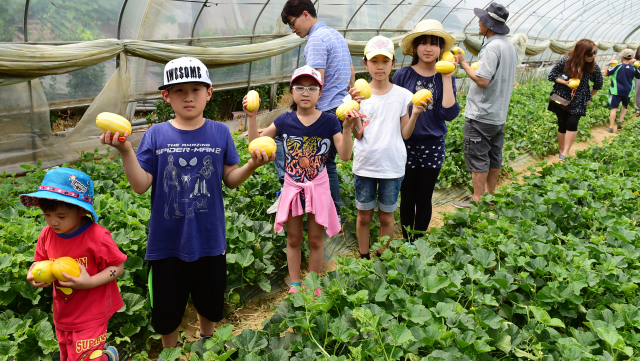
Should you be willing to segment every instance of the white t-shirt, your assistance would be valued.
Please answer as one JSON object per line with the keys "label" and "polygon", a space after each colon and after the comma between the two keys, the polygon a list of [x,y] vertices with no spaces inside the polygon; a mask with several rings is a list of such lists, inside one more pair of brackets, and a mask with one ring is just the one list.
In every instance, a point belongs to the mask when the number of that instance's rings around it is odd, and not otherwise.
{"label": "white t-shirt", "polygon": [[356,139],[353,147],[354,151],[353,173],[362,177],[385,179],[392,179],[404,176],[407,155],[401,132],[401,117],[407,113],[407,105],[411,103],[413,94],[404,88],[395,85],[387,94],[381,96],[373,95],[368,99],[361,102],[359,113],[365,114],[370,122],[363,131],[363,136],[361,140]]}

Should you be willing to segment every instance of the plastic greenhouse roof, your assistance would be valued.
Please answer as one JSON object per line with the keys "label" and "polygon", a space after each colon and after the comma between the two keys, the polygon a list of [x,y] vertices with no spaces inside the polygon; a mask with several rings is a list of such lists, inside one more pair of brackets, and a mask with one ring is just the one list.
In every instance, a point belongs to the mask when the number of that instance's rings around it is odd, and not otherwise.
{"label": "plastic greenhouse roof", "polygon": [[[280,13],[286,0],[1,0],[0,4],[0,43],[63,44],[100,39],[129,39],[205,47],[225,47],[263,42],[289,34],[289,29],[280,20]],[[630,44],[640,42],[640,15],[640,0],[571,0],[563,1],[529,0],[502,0],[510,12],[508,22],[512,34],[522,33],[527,36],[529,44],[537,44],[549,39],[568,43],[583,38],[605,42]],[[435,19],[442,22],[445,30],[455,33],[478,34],[478,21],[473,12],[474,7],[486,7],[492,1],[440,0],[315,0],[319,19],[343,33],[346,39],[364,41],[377,34],[391,36],[402,35],[422,19]],[[303,45],[273,58],[214,70],[212,76],[217,89],[238,88],[281,81],[298,66],[304,64]],[[70,91],[72,86],[82,87],[70,81],[67,74],[40,78],[48,98],[53,107],[77,103],[88,103],[100,88]],[[132,58],[129,65],[133,67],[131,89],[132,101],[157,97],[157,85],[161,80],[161,65],[141,58]],[[542,54],[525,57],[524,62],[554,61],[559,55],[546,49]],[[96,66],[108,77],[116,70],[116,60],[112,59]],[[601,53],[600,62],[614,54],[613,48]],[[408,60],[397,52],[398,67]],[[359,59],[354,57],[355,71],[361,71]]]}

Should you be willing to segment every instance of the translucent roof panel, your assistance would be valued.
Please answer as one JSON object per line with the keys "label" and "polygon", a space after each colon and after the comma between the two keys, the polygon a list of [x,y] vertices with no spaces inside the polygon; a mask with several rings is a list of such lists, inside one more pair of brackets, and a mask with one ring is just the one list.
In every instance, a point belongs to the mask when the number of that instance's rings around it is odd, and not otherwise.
{"label": "translucent roof panel", "polygon": [[145,17],[144,32],[142,36],[143,40],[163,39],[190,38],[194,22],[202,6],[199,2],[167,1],[149,1],[153,5],[147,9],[147,13]]}
{"label": "translucent roof panel", "polygon": [[265,3],[264,1],[244,1],[236,0],[222,3],[210,3],[204,8],[196,26],[194,37],[234,36],[251,34],[253,26]]}
{"label": "translucent roof panel", "polygon": [[108,0],[104,1],[86,0],[65,0],[61,1],[39,0],[31,0],[29,4],[27,28],[29,41],[41,42],[46,41],[84,41],[116,37],[119,14],[124,0]]}
{"label": "translucent roof panel", "polygon": [[0,3],[0,42],[20,42],[24,41],[23,36],[23,18],[25,2],[24,0],[2,0]]}

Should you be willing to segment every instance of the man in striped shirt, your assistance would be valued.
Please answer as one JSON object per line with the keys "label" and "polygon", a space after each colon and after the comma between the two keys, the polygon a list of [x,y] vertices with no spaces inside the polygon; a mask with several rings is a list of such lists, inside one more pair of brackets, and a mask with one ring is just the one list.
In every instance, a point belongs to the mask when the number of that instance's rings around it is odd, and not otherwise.
{"label": "man in striped shirt", "polygon": [[[320,98],[316,106],[319,110],[335,114],[337,107],[342,104],[343,98],[348,94],[348,90],[353,84],[355,80],[355,74],[349,49],[345,39],[339,32],[327,26],[324,22],[317,19],[316,11],[311,0],[289,0],[284,6],[281,16],[282,21],[290,27],[292,31],[302,38],[308,36],[304,52],[306,64],[314,68],[320,72],[324,84]],[[330,182],[331,194],[339,216],[341,204],[339,182],[335,160],[337,149],[332,145],[327,159],[326,166]],[[278,148],[274,164],[278,173],[279,179],[283,184],[284,180],[284,155],[281,139],[275,138]],[[268,210],[275,212],[278,201]]]}

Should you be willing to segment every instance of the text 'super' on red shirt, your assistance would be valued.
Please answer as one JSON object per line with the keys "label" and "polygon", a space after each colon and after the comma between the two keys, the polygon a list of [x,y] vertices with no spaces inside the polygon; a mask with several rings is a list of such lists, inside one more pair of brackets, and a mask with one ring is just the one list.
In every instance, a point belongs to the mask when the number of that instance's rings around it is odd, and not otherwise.
{"label": "text 'super' on red shirt", "polygon": [[[61,257],[70,257],[84,265],[88,273],[92,276],[110,266],[118,266],[126,260],[127,256],[121,252],[112,238],[110,232],[103,227],[89,220],[82,228],[70,235],[60,235],[48,226],[43,229],[38,240],[34,257],[36,261],[49,260],[54,261]],[[77,331],[97,326],[107,322],[112,315],[122,308],[124,304],[115,279],[107,284],[90,289],[79,290],[62,287],[57,280],[52,284],[53,292],[53,307],[54,323],[56,328],[65,331]]]}

